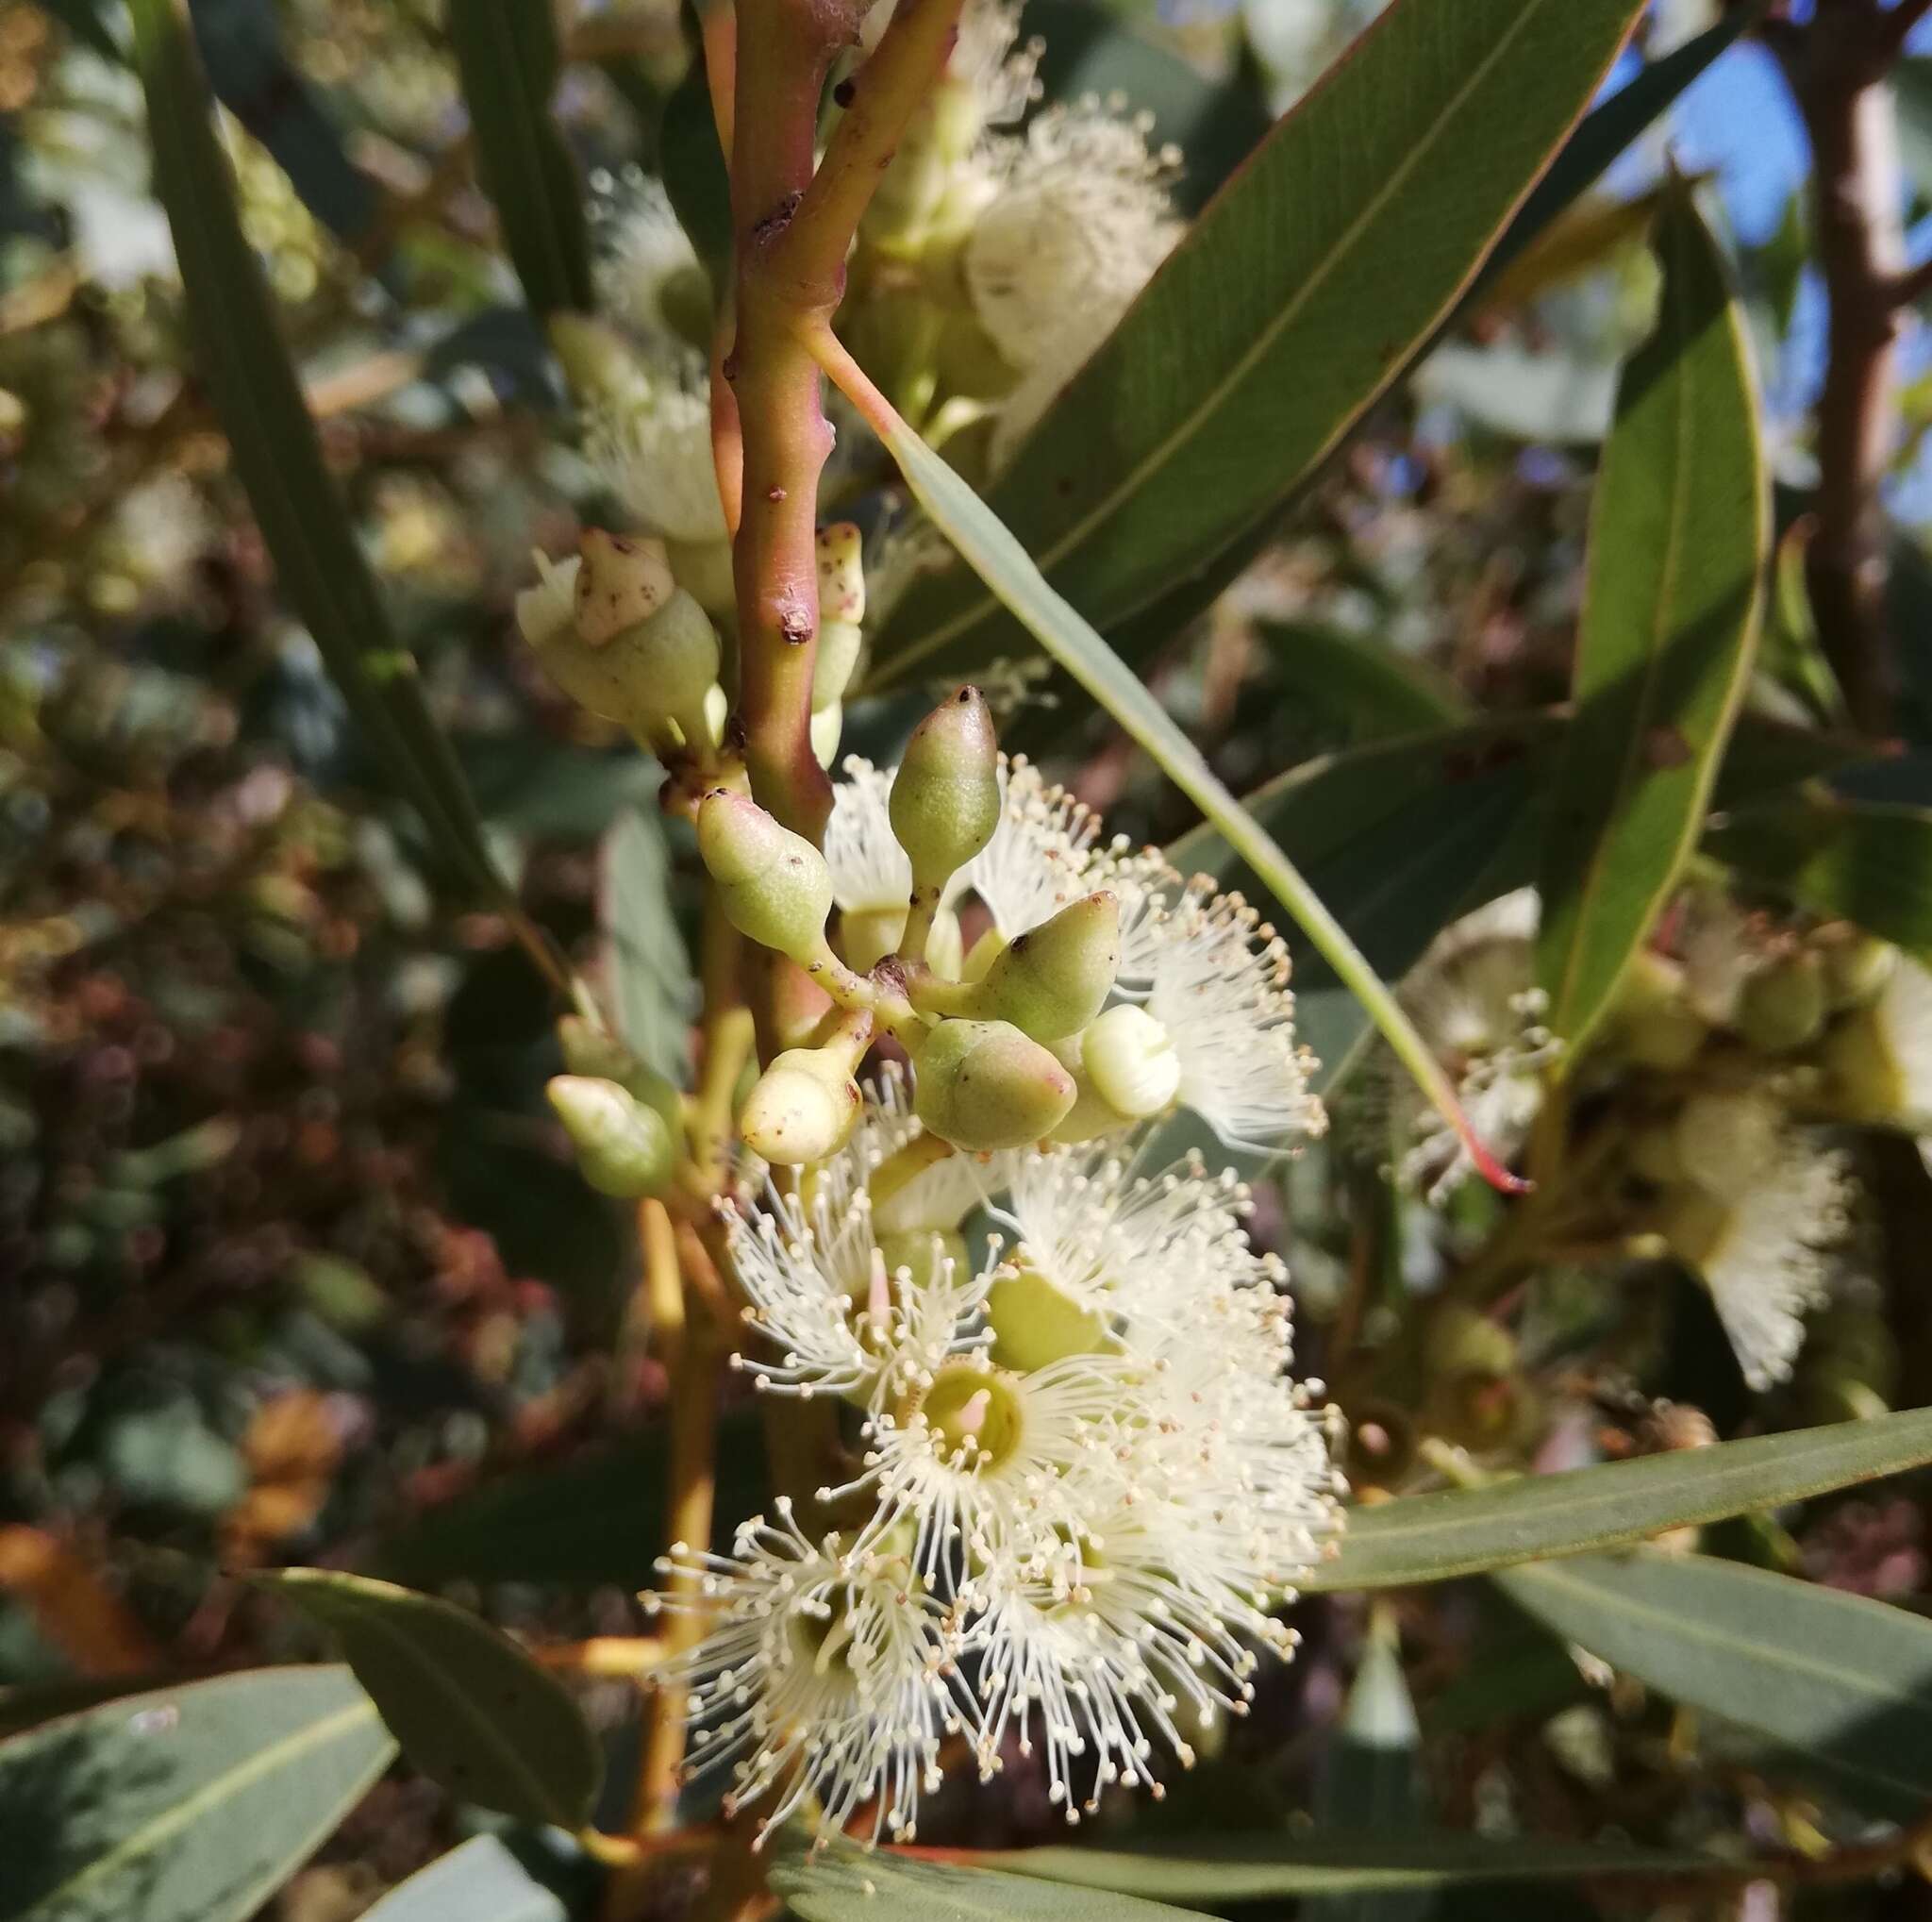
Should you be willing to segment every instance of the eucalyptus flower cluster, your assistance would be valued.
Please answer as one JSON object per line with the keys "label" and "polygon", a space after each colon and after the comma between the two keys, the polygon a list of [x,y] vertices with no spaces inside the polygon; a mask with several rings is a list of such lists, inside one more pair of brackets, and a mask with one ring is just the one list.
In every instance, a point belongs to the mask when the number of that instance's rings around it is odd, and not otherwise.
{"label": "eucalyptus flower cluster", "polygon": [[[953,1750],[989,1777],[1012,1754],[1041,1757],[1052,1799],[1074,1823],[1114,1783],[1160,1793],[1157,1756],[1191,1763],[1199,1730],[1247,1709],[1260,1650],[1287,1656],[1295,1640],[1275,1613],[1338,1526],[1338,1489],[1320,1383],[1294,1384],[1282,1264],[1248,1245],[1246,1190],[1193,1161],[1144,1177],[1108,1145],[960,1155],[926,1128],[902,1074],[890,1068],[867,1093],[848,1141],[797,1179],[768,1179],[758,1207],[749,1185],[725,1207],[731,1254],[758,1345],[733,1361],[770,1394],[837,1397],[856,1437],[851,1479],[818,1491],[816,1507],[843,1526],[808,1531],[789,1503],[741,1528],[724,1556],[677,1544],[659,1566],[698,1579],[654,1607],[698,1610],[708,1632],[668,1674],[691,1691],[691,1771],[729,1770],[729,1806],[763,1801],[766,1826],[808,1809],[826,1834],[856,1821],[905,1840]],[[968,1216],[983,1207],[996,1227],[981,1261],[968,1251]]]}
{"label": "eucalyptus flower cluster", "polygon": [[[1589,1237],[1603,1245],[1664,1250],[1705,1281],[1750,1386],[1765,1389],[1790,1378],[1811,1318],[1830,1304],[1854,1268],[1858,1198],[1849,1144],[1857,1128],[1932,1135],[1932,974],[1888,944],[1843,923],[1803,923],[1745,909],[1713,880],[1690,887],[1663,918],[1657,939],[1635,957],[1609,1018],[1563,1072],[1571,1092],[1571,1158],[1587,1158]],[[1439,938],[1406,985],[1405,996],[1422,1032],[1452,1074],[1478,1132],[1506,1156],[1523,1147],[1541,1111],[1559,1045],[1541,1023],[1546,1004],[1536,985],[1537,895],[1525,889],[1463,919]],[[1435,1202],[1443,1202],[1470,1171],[1457,1145],[1425,1114],[1398,1117],[1398,1171]]]}
{"label": "eucalyptus flower cluster", "polygon": [[913,1063],[916,1115],[937,1139],[968,1155],[1119,1137],[1180,1107],[1197,1113],[1231,1146],[1268,1149],[1322,1128],[1305,1053],[1295,1039],[1286,945],[1243,899],[1176,875],[1156,853],[1104,840],[1093,814],[1026,763],[1001,756],[985,698],[964,686],[915,729],[899,768],[887,774],[855,760],[838,790],[823,852],[726,783],[706,794],[698,814],[698,845],[728,917],[750,940],[797,963],[834,1002],[819,1035],[776,1056],[752,1091],[739,1119],[745,1145],[773,1164],[819,1162],[845,1145],[861,1108],[855,1070],[878,1037],[889,1033]]}

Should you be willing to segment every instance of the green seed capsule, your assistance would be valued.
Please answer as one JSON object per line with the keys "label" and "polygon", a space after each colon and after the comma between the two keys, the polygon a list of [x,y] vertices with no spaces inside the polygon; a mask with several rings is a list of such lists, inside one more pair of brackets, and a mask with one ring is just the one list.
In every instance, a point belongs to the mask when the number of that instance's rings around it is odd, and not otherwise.
{"label": "green seed capsule", "polygon": [[545,1094],[572,1139],[581,1172],[591,1186],[608,1195],[629,1200],[662,1193],[669,1184],[675,1156],[672,1132],[659,1113],[610,1079],[574,1075],[552,1078]]}
{"label": "green seed capsule", "polygon": [[921,1044],[915,1058],[916,1078],[915,1112],[924,1125],[942,1139],[973,1153],[1024,1146],[1047,1136],[1074,1105],[1074,1079],[1053,1055],[1016,1028],[1004,1022],[949,1020],[941,1022]]}
{"label": "green seed capsule", "polygon": [[700,808],[697,828],[700,856],[719,887],[721,903],[734,927],[756,944],[803,962],[818,958],[832,900],[832,879],[822,854],[808,842],[789,830],[747,796],[721,787],[707,794]]}

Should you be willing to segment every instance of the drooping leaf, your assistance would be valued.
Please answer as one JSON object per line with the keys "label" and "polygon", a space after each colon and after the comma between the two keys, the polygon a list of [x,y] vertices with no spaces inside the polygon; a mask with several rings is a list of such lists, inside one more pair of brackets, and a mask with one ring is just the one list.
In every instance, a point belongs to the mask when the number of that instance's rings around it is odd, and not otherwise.
{"label": "drooping leaf", "polygon": [[399,789],[415,807],[441,849],[471,886],[495,898],[537,950],[542,946],[495,868],[456,760],[430,712],[412,656],[399,641],[323,460],[316,433],[281,340],[269,290],[238,224],[230,173],[210,129],[208,90],[188,29],[183,0],[132,0],[137,56],[147,104],[156,191],[168,211],[196,345],[196,360],[276,570],[279,587],[309,629],[351,712]]}
{"label": "drooping leaf", "polygon": [[1883,1603],[1778,1574],[1707,1558],[1638,1550],[1621,1558],[1591,1557],[1508,1570],[1494,1578],[1518,1605],[1558,1634],[1674,1699],[1772,1738],[1805,1772],[1824,1778],[1862,1809],[1902,1818],[1921,1813],[1932,1792],[1932,1622]]}
{"label": "drooping leaf", "polygon": [[604,842],[601,914],[608,944],[608,966],[619,1032],[637,1057],[677,1086],[687,1078],[686,1038],[694,997],[691,961],[675,914],[670,890],[670,862],[661,825],[654,812],[633,808],[621,815]]}
{"label": "drooping leaf", "polygon": [[771,1871],[771,1887],[802,1922],[876,1922],[880,1916],[918,1917],[921,1922],[1179,1922],[1184,1912],[1125,1893],[1103,1894],[974,1866],[958,1866],[883,1852],[868,1854],[839,1842],[814,1854],[804,1841],[789,1833],[781,1843]]}
{"label": "drooping leaf", "polygon": [[1174,1902],[1227,1904],[1316,1895],[1354,1895],[1474,1885],[1686,1874],[1722,1866],[1695,1853],[1646,1849],[1621,1843],[1587,1844],[1541,1837],[1495,1841],[1459,1832],[1377,1829],[1352,1831],[1336,1830],[1203,1835],[1186,1843],[1111,1849],[1055,1846],[984,1854],[987,1865],[1090,1889],[1127,1891]]}
{"label": "drooping leaf", "polygon": [[1077,0],[1027,0],[1021,16],[1018,35],[1023,42],[1038,36],[1045,47],[1038,73],[1046,100],[1119,99],[1130,110],[1150,115],[1149,144],[1177,149],[1182,172],[1174,195],[1183,213],[1194,213],[1268,132],[1272,118],[1257,86],[1241,70],[1217,82],[1105,11]]}
{"label": "drooping leaf", "polygon": [[1705,838],[1707,850],[1746,876],[1816,913],[1847,919],[1932,962],[1932,808],[1841,800],[1824,794],[1740,811],[1723,818]]}
{"label": "drooping leaf", "polygon": [[330,1631],[412,1764],[454,1796],[529,1821],[575,1828],[588,1819],[602,1777],[601,1750],[570,1693],[513,1642],[480,1618],[444,1600],[383,1582],[332,1571],[293,1567],[255,1576]]}
{"label": "drooping leaf", "polygon": [[491,1835],[477,1835],[405,1880],[366,1912],[362,1922],[566,1922],[567,1909],[557,1894],[534,1879],[501,1840]]}
{"label": "drooping leaf", "polygon": [[497,209],[506,246],[531,309],[541,318],[561,309],[588,310],[593,306],[590,252],[579,181],[548,109],[558,75],[559,55],[553,9],[514,0],[451,0],[447,25],[471,120],[480,179]]}
{"label": "drooping leaf", "polygon": [[[1628,0],[1397,0],[1330,77],[1278,125],[1208,209],[1113,335],[1074,380],[993,490],[991,505],[1053,582],[1094,625],[1109,628],[1189,580],[1212,577],[1217,560],[1272,515],[1436,331],[1590,100],[1640,9]],[[879,687],[963,669],[1024,643],[1012,620],[969,569],[954,568],[914,587],[885,625],[871,673]]]}
{"label": "drooping leaf", "polygon": [[1351,1513],[1338,1557],[1318,1566],[1301,1584],[1310,1590],[1346,1591],[1437,1580],[1638,1542],[1667,1529],[1775,1507],[1932,1463],[1932,1411],[1914,1411],[1544,1476],[1531,1476],[1484,1488],[1409,1496]]}
{"label": "drooping leaf", "polygon": [[1557,781],[1542,866],[1538,972],[1551,1000],[1547,1025],[1575,1051],[1607,1010],[1622,976],[1693,850],[1751,664],[1769,537],[1769,499],[1757,429],[1757,407],[1744,326],[1717,247],[1685,192],[1670,198],[1659,219],[1656,243],[1665,276],[1657,331],[1627,363],[1593,501],[1587,588],[1574,675],[1574,713]]}
{"label": "drooping leaf", "polygon": [[48,1724],[0,1745],[0,1917],[18,1922],[242,1922],[309,1856],[386,1767],[395,1749],[374,1705],[345,1667],[257,1669],[123,1698]]}

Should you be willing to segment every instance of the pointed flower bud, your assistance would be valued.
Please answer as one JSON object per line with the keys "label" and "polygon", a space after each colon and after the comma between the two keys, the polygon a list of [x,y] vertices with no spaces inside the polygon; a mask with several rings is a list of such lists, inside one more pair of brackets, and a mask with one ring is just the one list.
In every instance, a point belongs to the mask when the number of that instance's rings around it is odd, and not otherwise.
{"label": "pointed flower bud", "polygon": [[1049,1051],[1007,1022],[941,1021],[922,1043],[915,1058],[916,1081],[915,1112],[925,1127],[958,1147],[975,1153],[1020,1147],[1047,1136],[1074,1103],[1074,1078]]}
{"label": "pointed flower bud", "polygon": [[976,687],[961,687],[920,724],[909,742],[890,793],[889,812],[892,833],[910,860],[916,892],[933,893],[991,843],[1001,816],[997,743],[990,709]]}
{"label": "pointed flower bud", "polygon": [[1177,1096],[1182,1077],[1182,1063],[1165,1026],[1138,1004],[1124,1003],[1103,1012],[1086,1031],[1082,1041],[1081,1065],[1101,1097],[1121,1115],[1141,1120],[1162,1112]]}
{"label": "pointed flower bud", "polygon": [[808,841],[786,828],[748,796],[720,787],[707,794],[700,808],[697,828],[699,851],[708,872],[719,885],[722,906],[735,928],[758,944],[803,962],[818,954],[832,899],[832,880],[823,856]]}
{"label": "pointed flower bud", "polygon": [[862,1097],[842,1050],[796,1048],[778,1055],[752,1089],[740,1116],[740,1131],[746,1145],[774,1165],[797,1166],[824,1160],[839,1151],[850,1138],[862,1106]]}
{"label": "pointed flower bud", "polygon": [[675,585],[662,542],[651,537],[622,537],[591,527],[580,537],[580,565],[575,584],[576,633],[591,646],[599,647],[625,629],[650,618],[670,599]]}
{"label": "pointed flower bud", "polygon": [[671,1178],[675,1151],[671,1131],[661,1115],[610,1079],[576,1075],[554,1077],[546,1085],[547,1097],[571,1136],[585,1180],[602,1193],[628,1200],[662,1193]]}
{"label": "pointed flower bud", "polygon": [[657,710],[675,721],[688,744],[708,748],[712,744],[706,705],[720,675],[721,652],[716,627],[695,598],[682,588],[675,588],[660,609],[637,627],[624,631],[611,644],[632,651]]}
{"label": "pointed flower bud", "polygon": [[674,1132],[682,1125],[681,1097],[676,1088],[637,1057],[617,1036],[576,1014],[563,1016],[558,1023],[558,1041],[569,1076],[601,1078],[615,1083],[657,1111]]}
{"label": "pointed flower bud", "polygon": [[1054,1041],[1081,1030],[1097,1016],[1113,986],[1120,966],[1120,917],[1118,897],[1102,890],[1066,906],[1040,926],[1018,937],[1002,952],[974,992],[974,1012],[1009,1022],[1039,1041]]}

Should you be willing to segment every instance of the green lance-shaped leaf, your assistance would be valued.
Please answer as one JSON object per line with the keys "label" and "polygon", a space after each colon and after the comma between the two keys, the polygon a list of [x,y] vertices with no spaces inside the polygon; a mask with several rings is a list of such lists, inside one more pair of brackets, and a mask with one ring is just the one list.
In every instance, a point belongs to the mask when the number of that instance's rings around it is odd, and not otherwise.
{"label": "green lance-shaped leaf", "polygon": [[541,318],[560,309],[591,310],[593,301],[589,242],[576,171],[550,116],[549,104],[558,81],[559,56],[553,8],[524,0],[452,0],[447,22],[475,143],[479,176],[496,208],[507,249],[532,310]]}
{"label": "green lance-shaped leaf", "polygon": [[1530,1562],[1634,1544],[1664,1530],[1772,1508],[1932,1463],[1932,1411],[1914,1411],[1551,1475],[1526,1477],[1483,1488],[1405,1497],[1352,1513],[1337,1557],[1319,1565],[1300,1585],[1308,1590],[1351,1591],[1441,1580]]}
{"label": "green lance-shaped leaf", "polygon": [[470,1613],[443,1600],[366,1578],[299,1567],[255,1576],[331,1632],[412,1764],[455,1797],[530,1821],[575,1828],[588,1820],[601,1779],[601,1752],[571,1695],[511,1640]]}
{"label": "green lance-shaped leaf", "polygon": [[1895,1607],[1791,1578],[1708,1558],[1637,1550],[1623,1558],[1591,1557],[1511,1570],[1494,1578],[1513,1601],[1557,1634],[1677,1701],[1771,1738],[1800,1772],[1828,1780],[1857,1806],[1899,1819],[1921,1814],[1932,1791],[1932,1623]]}
{"label": "green lance-shaped leaf", "polygon": [[1705,840],[1706,849],[1744,875],[1817,913],[1847,919],[1932,962],[1932,808],[1848,801],[1821,795],[1740,811],[1719,822]]}
{"label": "green lance-shaped leaf", "polygon": [[[1208,577],[1242,536],[1265,522],[1398,376],[1415,348],[1434,334],[1591,97],[1641,8],[1633,0],[1397,0],[1331,76],[1274,129],[1208,207],[1122,324],[1076,376],[996,486],[991,503],[1060,592],[1099,627],[1110,627],[1192,577]],[[874,684],[929,678],[1010,650],[1018,637],[1000,597],[957,568],[913,588],[893,614],[874,649]]]}
{"label": "green lance-shaped leaf", "polygon": [[387,1766],[395,1749],[375,1706],[347,1669],[335,1665],[255,1670],[128,1696],[55,1721],[0,1745],[0,1919],[21,1922],[242,1922],[312,1853]]}
{"label": "green lance-shaped leaf", "polygon": [[1275,841],[1237,801],[1148,688],[1131,673],[1067,600],[1045,580],[1021,544],[958,475],[885,404],[829,337],[820,347],[827,364],[864,409],[926,513],[1046,650],[1105,709],[1191,800],[1294,920],[1341,982],[1358,1000],[1397,1058],[1464,1141],[1477,1167],[1500,1186],[1513,1181],[1473,1133],[1448,1078],[1384,982]]}
{"label": "green lance-shaped leaf", "polygon": [[[380,594],[324,464],[319,441],[277,329],[275,305],[236,216],[231,175],[210,126],[208,89],[190,33],[183,0],[131,0],[137,56],[147,104],[156,191],[168,212],[196,345],[196,360],[286,595],[310,631],[346,703],[400,791],[412,802],[436,842],[469,884],[497,899],[534,951],[543,951],[541,939],[518,911],[491,859],[461,773],[427,706],[413,658],[395,637]],[[560,983],[565,972],[554,960],[547,963]]]}
{"label": "green lance-shaped leaf", "polygon": [[619,1032],[637,1057],[675,1086],[688,1077],[686,1040],[695,991],[690,958],[674,909],[669,851],[656,809],[634,808],[624,811],[605,839],[601,854],[600,915],[608,945],[608,966]]}
{"label": "green lance-shaped leaf", "polygon": [[1324,1826],[1304,1832],[1202,1834],[1178,1842],[1112,1849],[1053,1846],[987,1853],[977,1859],[989,1867],[1095,1890],[1113,1890],[1191,1906],[1265,1901],[1292,1897],[1367,1896],[1473,1886],[1724,1873],[1735,1866],[1696,1853],[1532,1837],[1495,1841],[1465,1833],[1406,1828],[1341,1829]]}
{"label": "green lance-shaped leaf", "polygon": [[792,1830],[781,1841],[771,1872],[771,1887],[802,1922],[877,1922],[881,1916],[917,1917],[922,1922],[1181,1922],[1183,1911],[1130,1894],[1092,1892],[1023,1876],[880,1852],[865,1853],[839,1841],[816,1853]]}
{"label": "green lance-shaped leaf", "polygon": [[555,1892],[534,1879],[502,1840],[488,1834],[475,1837],[408,1878],[366,1912],[362,1922],[566,1922],[566,1906]]}
{"label": "green lance-shaped leaf", "polygon": [[1543,909],[1537,968],[1550,997],[1549,1027],[1575,1050],[1608,1009],[1618,983],[1693,850],[1750,668],[1769,542],[1769,504],[1745,326],[1718,249],[1685,190],[1666,202],[1655,238],[1664,277],[1657,331],[1626,365],[1593,501],[1586,594],[1574,679],[1574,715],[1556,786],[1541,873]]}

